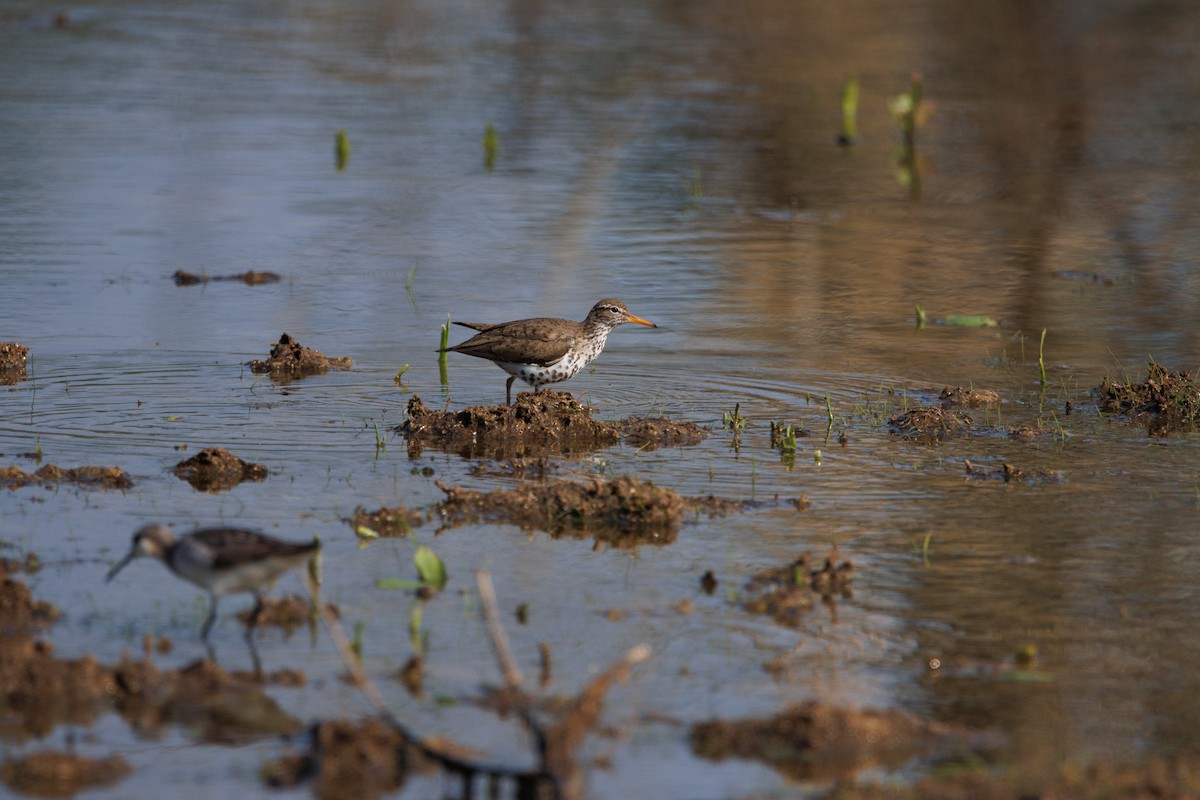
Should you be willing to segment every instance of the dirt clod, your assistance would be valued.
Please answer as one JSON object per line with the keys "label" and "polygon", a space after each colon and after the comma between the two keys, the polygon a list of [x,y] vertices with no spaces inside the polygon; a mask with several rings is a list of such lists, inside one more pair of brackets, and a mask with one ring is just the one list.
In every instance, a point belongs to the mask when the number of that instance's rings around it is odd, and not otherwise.
{"label": "dirt clod", "polygon": [[994,390],[963,387],[954,387],[946,386],[941,391],[939,399],[943,408],[977,408],[992,407],[999,405],[1001,398],[999,392]]}
{"label": "dirt clod", "polygon": [[[309,599],[296,594],[292,594],[277,598],[264,598],[263,605],[258,618],[257,625],[283,628],[286,633],[290,633],[297,628],[308,624],[313,618],[313,607]],[[242,623],[248,625],[255,609],[251,608],[238,613],[237,617]],[[334,604],[326,604],[327,609],[336,620],[340,615],[340,610]]]}
{"label": "dirt clod", "polygon": [[853,710],[812,701],[792,706],[771,717],[738,721],[715,720],[693,726],[690,736],[692,751],[700,757],[717,760],[733,757],[760,761],[795,779],[804,780],[848,776],[861,769],[880,766],[897,766],[917,756],[949,744],[952,737],[948,729],[897,710]]}
{"label": "dirt clod", "polygon": [[661,446],[672,446],[693,445],[702,441],[708,436],[708,432],[694,423],[663,418],[647,418],[631,417],[622,421],[619,426],[623,434],[626,443],[639,448],[652,449]]}
{"label": "dirt clod", "polygon": [[10,489],[16,489],[32,484],[46,484],[73,483],[85,488],[126,490],[133,486],[133,482],[124,471],[116,467],[96,467],[86,466],[74,468],[62,468],[52,464],[46,464],[33,473],[27,473],[16,467],[0,468],[0,484]]}
{"label": "dirt clod", "polygon": [[203,274],[197,274],[178,269],[173,275],[173,280],[177,286],[191,286],[206,283],[211,280],[216,281],[239,281],[251,286],[278,282],[282,277],[275,273],[267,271],[249,271],[239,274],[220,276],[210,276]]}
{"label": "dirt clod", "polygon": [[597,540],[620,546],[635,546],[639,544],[666,544],[674,540],[689,502],[672,490],[627,476],[610,480],[598,479],[583,483],[563,481],[527,485],[484,493],[437,483],[447,496],[437,504],[437,514],[450,526],[481,519],[499,520],[528,529],[544,530],[555,536],[569,533],[594,536]]}
{"label": "dirt clod", "polygon": [[108,786],[119,781],[132,771],[128,763],[116,755],[101,759],[92,759],[69,753],[54,751],[45,751],[0,763],[0,780],[18,793],[40,797],[69,797],[87,789]]}
{"label": "dirt clod", "polygon": [[1177,431],[1194,429],[1200,414],[1200,388],[1191,372],[1169,372],[1165,367],[1152,361],[1147,364],[1147,379],[1141,383],[1121,383],[1106,377],[1096,391],[1099,396],[1099,407],[1103,411],[1127,415],[1132,423],[1145,423],[1151,436],[1165,436]]}
{"label": "dirt clod", "polygon": [[315,350],[302,346],[286,332],[281,335],[278,343],[273,346],[267,359],[263,360],[254,360],[249,363],[252,372],[269,374],[273,379],[283,381],[318,374],[323,374],[332,368],[346,370],[351,369],[352,361],[351,357],[330,358]]}
{"label": "dirt clod", "polygon": [[810,554],[804,553],[788,565],[763,571],[752,576],[746,586],[746,595],[742,602],[743,608],[750,613],[766,614],[782,625],[796,626],[818,599],[831,600],[838,596],[850,598],[855,567],[847,560],[836,563],[837,555],[835,550],[824,562],[820,568],[812,568]]}
{"label": "dirt clod", "polygon": [[290,755],[264,765],[261,775],[268,784],[275,787],[291,787],[311,779],[315,780],[313,791],[318,798],[373,798],[400,789],[406,778],[412,754],[404,735],[378,719],[369,718],[357,723],[343,720],[321,722],[309,728],[310,750],[304,754]]}
{"label": "dirt clod", "polygon": [[894,432],[921,441],[931,443],[939,441],[950,435],[967,431],[972,427],[972,420],[969,415],[936,407],[926,407],[908,410],[902,414],[891,417],[888,421]]}
{"label": "dirt clod", "polygon": [[13,340],[12,342],[0,342],[0,385],[9,385],[17,383],[26,378],[26,367],[27,355],[29,348],[23,346]]}
{"label": "dirt clod", "polygon": [[173,469],[173,474],[192,485],[195,489],[215,494],[232,488],[243,481],[263,481],[269,474],[264,466],[245,461],[224,448],[210,447],[201,451],[191,458],[181,461]]}
{"label": "dirt clod", "polygon": [[405,537],[415,528],[425,523],[428,515],[400,506],[395,507],[382,507],[375,511],[368,512],[361,507],[356,508],[348,522],[351,528],[358,533],[363,528],[383,537]]}

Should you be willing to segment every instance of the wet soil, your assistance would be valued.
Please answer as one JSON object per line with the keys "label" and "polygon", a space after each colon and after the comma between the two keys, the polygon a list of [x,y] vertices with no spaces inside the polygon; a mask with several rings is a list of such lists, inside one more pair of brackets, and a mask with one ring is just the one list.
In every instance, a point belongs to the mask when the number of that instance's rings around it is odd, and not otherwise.
{"label": "wet soil", "polygon": [[90,788],[97,788],[117,783],[133,770],[126,761],[117,756],[100,759],[91,759],[64,752],[46,751],[7,761],[0,765],[0,781],[20,794],[38,797],[68,797]]}
{"label": "wet soil", "polygon": [[1063,474],[1059,471],[1036,468],[1023,468],[1006,463],[994,468],[983,465],[978,465],[969,460],[964,460],[965,473],[968,478],[979,480],[1001,480],[1007,483],[1012,482],[1023,482],[1040,485],[1045,484],[1061,483],[1064,479]]}
{"label": "wet soil", "polygon": [[275,273],[267,271],[248,271],[240,274],[221,276],[212,276],[192,273],[182,270],[177,270],[172,276],[176,286],[189,286],[203,284],[212,281],[239,281],[249,286],[259,285],[277,282],[281,280],[281,276]]}
{"label": "wet soil", "polygon": [[924,407],[912,409],[888,419],[888,423],[893,432],[921,442],[931,443],[940,441],[951,435],[970,430],[973,424],[972,419],[969,415],[936,407]]}
{"label": "wet soil", "polygon": [[1147,378],[1143,383],[1119,382],[1106,377],[1095,390],[1099,397],[1099,406],[1102,411],[1127,415],[1131,423],[1147,425],[1148,433],[1153,436],[1165,436],[1177,431],[1194,429],[1200,412],[1200,388],[1191,372],[1171,372],[1159,364],[1150,361],[1147,365]]}
{"label": "wet soil", "polygon": [[631,418],[615,424],[593,419],[591,411],[566,392],[541,391],[519,393],[513,405],[472,406],[458,411],[437,411],[427,408],[418,395],[409,400],[406,422],[398,429],[407,437],[410,458],[417,458],[427,445],[471,459],[482,458],[501,460],[590,452],[617,444],[624,437],[629,444],[642,448],[694,444],[707,437],[707,431],[691,423],[662,419]]}
{"label": "wet soil", "polygon": [[420,754],[400,731],[378,719],[370,718],[357,722],[336,720],[317,723],[309,729],[309,749],[307,753],[289,755],[264,764],[261,771],[262,778],[268,785],[279,788],[293,787],[308,781],[313,781],[313,793],[320,798],[373,798],[402,788],[413,762],[420,761]]}
{"label": "wet soil", "polygon": [[746,594],[740,605],[750,613],[767,615],[780,624],[794,628],[817,602],[823,600],[832,601],[835,597],[851,598],[854,573],[853,564],[847,560],[837,563],[837,552],[830,554],[819,568],[813,568],[813,561],[808,553],[804,553],[787,565],[763,571],[752,576],[745,587]]}
{"label": "wet soil", "polygon": [[313,375],[326,373],[330,368],[346,370],[351,368],[353,361],[351,357],[330,358],[315,350],[302,346],[287,333],[283,333],[278,342],[273,346],[267,359],[263,360],[254,360],[248,363],[253,373],[269,374],[272,379],[283,381]]}
{"label": "wet soil", "polygon": [[642,544],[664,545],[674,541],[685,515],[702,510],[711,513],[721,513],[740,508],[741,504],[709,498],[686,498],[669,489],[628,476],[608,480],[599,478],[586,482],[555,481],[529,484],[512,489],[502,489],[484,493],[436,482],[447,496],[436,506],[436,513],[446,528],[485,519],[548,532],[552,535],[592,536],[598,541],[621,547],[632,547]]}
{"label": "wet soil", "polygon": [[74,468],[62,468],[52,464],[46,464],[33,473],[27,473],[16,467],[0,468],[0,485],[10,489],[15,489],[34,484],[49,486],[62,483],[72,483],[86,488],[97,489],[114,489],[127,490],[133,486],[133,482],[124,471],[116,467],[96,467],[86,466]]}
{"label": "wet soil", "polygon": [[[355,510],[348,522],[353,530],[360,535],[375,535],[385,537],[405,537],[415,528],[425,523],[428,519],[428,514],[400,506],[398,507],[383,507],[373,512],[368,512],[360,507]],[[371,532],[365,534],[362,529]]]}
{"label": "wet soil", "polygon": [[943,408],[976,408],[993,407],[1000,404],[1001,397],[996,390],[971,388],[959,386],[955,387],[945,386],[940,393],[939,399]]}
{"label": "wet soil", "polygon": [[261,481],[266,479],[268,472],[264,466],[245,461],[224,448],[210,447],[201,451],[191,458],[179,462],[172,470],[177,477],[188,482],[195,489],[215,494],[230,489],[244,481]]}
{"label": "wet soil", "polygon": [[10,385],[25,380],[27,355],[29,349],[14,341],[12,342],[0,342],[0,385]]}
{"label": "wet soil", "polygon": [[924,778],[911,785],[843,784],[827,795],[827,800],[1037,800],[1099,798],[1106,800],[1150,800],[1157,797],[1184,800],[1200,797],[1200,765],[1195,756],[1154,757],[1137,766],[1099,763],[1084,767],[1069,766],[1053,774],[1040,775],[1018,770],[1001,770],[978,768],[968,771]]}
{"label": "wet soil", "polygon": [[[297,594],[292,594],[277,598],[264,598],[257,622],[258,627],[269,626],[282,628],[288,635],[299,627],[315,624],[317,615],[310,599]],[[255,609],[249,608],[237,614],[237,619],[248,626]],[[336,619],[340,617],[340,609],[332,603],[325,603],[328,612]]]}
{"label": "wet soil", "polygon": [[956,738],[947,728],[896,710],[855,710],[812,701],[790,707],[773,716],[739,721],[714,720],[693,726],[690,736],[692,751],[700,757],[716,760],[734,757],[759,761],[794,779],[805,780],[847,777],[860,770],[873,767],[897,767],[914,758],[951,745]]}

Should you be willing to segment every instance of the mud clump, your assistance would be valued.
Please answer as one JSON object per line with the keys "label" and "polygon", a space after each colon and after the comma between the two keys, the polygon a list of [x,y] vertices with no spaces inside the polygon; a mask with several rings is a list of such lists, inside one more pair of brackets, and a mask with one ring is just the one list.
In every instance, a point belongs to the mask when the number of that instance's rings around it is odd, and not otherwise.
{"label": "mud clump", "polygon": [[[381,537],[396,538],[406,537],[414,528],[424,524],[428,515],[403,507],[383,507],[373,512],[369,512],[358,506],[348,521],[352,529],[361,536],[374,534]],[[359,531],[364,528],[367,534]]]}
{"label": "mud clump", "polygon": [[251,286],[273,283],[281,280],[281,276],[275,273],[267,271],[248,271],[240,274],[221,276],[212,276],[191,273],[183,270],[177,270],[172,276],[176,286],[189,286],[207,283],[209,281],[239,281]]}
{"label": "mud clump", "polygon": [[1037,468],[1023,468],[1015,466],[1006,462],[995,468],[977,465],[969,460],[964,460],[965,473],[968,478],[973,479],[992,480],[990,479],[1002,480],[1006,483],[1017,482],[1023,482],[1037,484],[1050,484],[1064,482],[1062,472]]}
{"label": "mud clump", "polygon": [[447,496],[436,506],[436,513],[449,527],[481,519],[497,520],[528,529],[541,529],[556,537],[568,533],[593,536],[598,540],[618,546],[635,546],[639,544],[666,544],[674,541],[689,503],[674,491],[626,476],[610,480],[597,479],[584,483],[557,481],[483,493],[436,483]]}
{"label": "mud clump", "polygon": [[790,707],[771,717],[738,721],[715,720],[694,725],[690,734],[691,749],[697,756],[708,759],[742,758],[762,762],[793,779],[807,780],[849,776],[860,769],[898,766],[918,756],[949,746],[954,738],[949,729],[896,710],[854,710],[811,701]]}
{"label": "mud clump", "polygon": [[513,405],[474,406],[458,411],[436,411],[428,409],[417,395],[411,398],[407,408],[408,419],[398,430],[407,437],[410,458],[418,457],[426,445],[469,458],[487,458],[495,460],[524,459],[548,455],[568,455],[612,446],[624,439],[633,446],[644,447],[694,444],[707,436],[707,432],[695,424],[662,419],[631,418],[615,424],[599,421],[568,392],[539,391],[520,393]]}
{"label": "mud clump", "polygon": [[[264,598],[256,623],[257,626],[270,626],[282,628],[288,634],[298,628],[314,621],[314,606],[310,600],[302,596],[293,594],[278,598]],[[248,625],[254,615],[254,608],[237,613],[237,618],[244,624]],[[340,609],[332,603],[326,603],[326,610],[336,619],[340,617]]]}
{"label": "mud clump", "polygon": [[784,567],[770,569],[752,576],[746,587],[746,596],[741,605],[749,613],[770,615],[779,624],[795,627],[818,600],[832,602],[836,597],[851,598],[854,567],[848,559],[836,564],[836,551],[827,558],[819,569],[811,568],[811,558],[807,552]]}
{"label": "mud clump", "polygon": [[619,426],[623,434],[626,443],[638,448],[653,449],[660,446],[683,446],[696,444],[704,440],[708,434],[706,430],[690,422],[683,422],[662,418],[655,419],[632,417],[622,421]]}
{"label": "mud clump", "polygon": [[428,445],[469,458],[485,457],[497,460],[528,457],[546,453],[565,454],[590,451],[618,444],[621,432],[615,426],[593,419],[589,410],[580,405],[568,392],[544,392],[520,393],[513,405],[476,406],[452,412],[429,410],[415,394],[410,400],[407,409],[408,418],[399,430],[407,436],[410,459],[419,456],[424,446]]}
{"label": "mud clump", "polygon": [[940,441],[953,434],[965,432],[971,429],[973,422],[969,415],[936,407],[926,407],[913,409],[890,418],[887,422],[894,432],[922,442],[932,443]]}
{"label": "mud clump", "polygon": [[26,379],[26,367],[27,355],[29,348],[23,346],[13,340],[12,342],[0,342],[0,385],[11,385]]}
{"label": "mud clump", "polygon": [[27,473],[16,467],[0,468],[0,484],[10,489],[16,489],[32,484],[51,485],[49,484],[72,483],[85,488],[127,490],[133,486],[133,482],[124,471],[116,467],[96,467],[86,466],[74,468],[62,468],[52,464],[46,464],[33,473]]}
{"label": "mud clump", "polygon": [[0,763],[0,780],[15,791],[23,794],[42,797],[69,797],[87,789],[107,786],[118,782],[132,771],[127,762],[117,756],[100,759],[91,759],[65,752],[47,751]]}
{"label": "mud clump", "polygon": [[249,363],[252,373],[269,374],[272,379],[284,381],[307,376],[326,373],[330,368],[348,370],[353,366],[351,357],[330,358],[319,352],[302,346],[287,333],[282,333],[278,343],[273,346],[267,359],[263,360],[254,360]]}
{"label": "mud clump", "polygon": [[1144,422],[1151,436],[1165,436],[1177,431],[1195,429],[1200,410],[1200,388],[1190,372],[1170,372],[1160,364],[1151,361],[1147,366],[1147,379],[1141,383],[1120,383],[1106,377],[1095,390],[1099,397],[1099,406],[1102,411],[1127,415],[1132,423]]}
{"label": "mud clump", "polygon": [[181,479],[186,481],[196,489],[216,494],[230,489],[244,481],[261,481],[266,479],[268,472],[264,466],[245,461],[224,448],[210,447],[201,451],[191,458],[180,462],[173,468],[173,473]]}
{"label": "mud clump", "polygon": [[313,791],[318,798],[373,798],[398,790],[403,786],[410,768],[410,762],[421,758],[404,735],[381,720],[369,718],[357,723],[341,720],[319,722],[309,729],[309,752],[286,756],[264,765],[260,773],[267,784],[277,788],[293,787],[310,780],[314,780]]}
{"label": "mud clump", "polygon": [[1001,395],[995,390],[960,387],[953,387],[945,386],[938,397],[943,408],[985,408],[1000,405]]}

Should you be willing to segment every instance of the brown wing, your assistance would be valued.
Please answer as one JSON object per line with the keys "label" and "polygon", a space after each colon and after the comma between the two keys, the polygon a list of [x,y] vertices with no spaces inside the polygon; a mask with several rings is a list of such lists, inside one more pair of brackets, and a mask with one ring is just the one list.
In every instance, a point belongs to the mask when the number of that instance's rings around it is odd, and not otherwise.
{"label": "brown wing", "polygon": [[575,329],[579,324],[564,320],[548,318],[534,318],[485,326],[474,336],[462,343],[446,350],[491,360],[546,365],[558,361],[568,352],[575,340]]}
{"label": "brown wing", "polygon": [[188,536],[208,548],[213,555],[213,568],[222,569],[230,566],[271,556],[286,556],[312,552],[320,548],[317,543],[296,543],[282,541],[265,536],[255,531],[233,528],[213,528],[196,531]]}

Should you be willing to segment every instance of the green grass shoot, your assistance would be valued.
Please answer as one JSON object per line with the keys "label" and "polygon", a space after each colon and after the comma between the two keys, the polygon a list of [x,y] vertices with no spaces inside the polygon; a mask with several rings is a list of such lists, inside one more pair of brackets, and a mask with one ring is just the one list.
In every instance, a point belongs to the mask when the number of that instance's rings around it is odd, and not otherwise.
{"label": "green grass shoot", "polygon": [[945,325],[949,326],[973,328],[994,327],[999,323],[992,317],[985,315],[951,315],[946,317],[943,321]]}
{"label": "green grass shoot", "polygon": [[344,129],[339,129],[336,134],[335,141],[335,156],[336,168],[340,171],[344,170],[348,163],[351,152],[351,146],[348,135]]}
{"label": "green grass shoot", "polygon": [[1041,386],[1045,387],[1047,383],[1047,378],[1044,360],[1044,346],[1047,330],[1042,329],[1039,345],[1039,361],[1040,383]]}
{"label": "green grass shoot", "polygon": [[915,304],[916,322],[916,331],[923,331],[926,323],[926,313],[924,307],[919,304]]}
{"label": "green grass shoot", "polygon": [[842,127],[839,142],[845,145],[852,144],[857,138],[857,119],[859,88],[859,80],[857,76],[851,76],[844,83],[841,102],[842,112]]}
{"label": "green grass shoot", "polygon": [[451,320],[448,314],[447,322],[441,326],[440,339],[440,348],[443,352],[439,352],[439,363],[445,365],[447,358],[447,354],[445,351],[449,344],[449,336],[451,324]]}
{"label": "green grass shoot", "polygon": [[494,126],[490,122],[486,125],[483,139],[484,157],[484,163],[485,169],[489,172],[493,171],[499,152],[499,139],[498,134]]}

